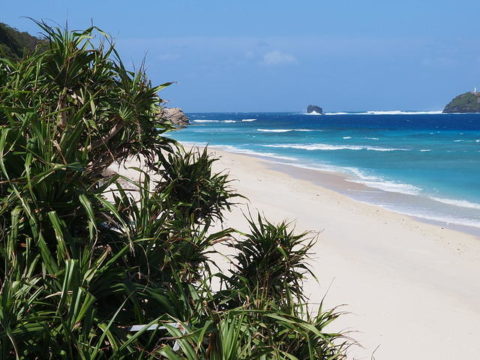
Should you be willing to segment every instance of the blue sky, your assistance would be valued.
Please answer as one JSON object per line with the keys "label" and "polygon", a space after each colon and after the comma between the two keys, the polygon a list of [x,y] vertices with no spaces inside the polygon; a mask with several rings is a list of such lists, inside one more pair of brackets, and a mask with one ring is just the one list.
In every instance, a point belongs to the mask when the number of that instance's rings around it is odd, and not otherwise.
{"label": "blue sky", "polygon": [[141,1],[105,0],[64,1],[54,0],[24,0],[0,5],[0,21],[37,35],[38,30],[25,16],[63,24],[67,21],[72,29],[86,28],[92,22],[113,36],[126,63],[138,66],[145,57],[148,74],[155,84],[173,80],[178,82],[161,94],[173,106],[179,106],[190,112],[206,111],[303,111],[309,103],[321,105],[327,111],[388,110],[440,110],[453,96],[480,86],[480,1],[466,0],[405,0],[401,1],[379,0],[338,0],[334,1],[310,0],[289,1],[279,0],[145,0]]}

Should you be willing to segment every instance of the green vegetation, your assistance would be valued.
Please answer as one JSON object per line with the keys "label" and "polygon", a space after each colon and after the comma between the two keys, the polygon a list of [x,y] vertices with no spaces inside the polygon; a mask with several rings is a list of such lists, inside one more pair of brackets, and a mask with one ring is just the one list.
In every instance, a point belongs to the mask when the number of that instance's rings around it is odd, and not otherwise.
{"label": "green vegetation", "polygon": [[480,93],[467,92],[456,97],[444,108],[443,113],[480,113]]}
{"label": "green vegetation", "polygon": [[[0,358],[39,359],[344,359],[348,343],[341,334],[326,332],[325,327],[338,317],[338,312],[319,310],[312,314],[303,294],[302,283],[308,271],[307,261],[313,241],[308,234],[294,234],[287,224],[272,224],[262,217],[250,220],[251,234],[241,234],[231,229],[216,231],[212,227],[234,203],[238,195],[232,190],[227,176],[211,169],[215,160],[206,151],[186,150],[163,135],[171,126],[157,117],[162,101],[156,93],[170,83],[152,87],[143,70],[132,72],[125,68],[109,39],[95,26],[83,31],[69,32],[39,23],[47,39],[47,47],[17,62],[0,60]],[[115,161],[122,162],[131,156],[142,156],[149,171],[159,176],[155,181],[145,172],[139,182],[106,174],[106,168]],[[234,248],[236,252],[231,273],[218,273],[210,258],[216,251],[213,245],[223,242]]]}
{"label": "green vegetation", "polygon": [[0,58],[6,58],[12,60],[18,60],[22,58],[26,55],[31,54],[35,50],[38,45],[43,45],[43,41],[40,39],[29,34],[25,32],[21,32],[3,23],[0,23]]}

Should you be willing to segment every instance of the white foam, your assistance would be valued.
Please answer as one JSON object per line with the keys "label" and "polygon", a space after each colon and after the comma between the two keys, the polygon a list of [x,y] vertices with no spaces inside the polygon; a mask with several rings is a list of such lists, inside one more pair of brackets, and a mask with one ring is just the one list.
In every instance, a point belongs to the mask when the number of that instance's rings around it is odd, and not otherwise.
{"label": "white foam", "polygon": [[182,144],[186,146],[197,147],[207,147],[210,145],[206,142],[196,142],[182,141]]}
{"label": "white foam", "polygon": [[350,136],[344,136],[343,139],[348,140],[353,138]]}
{"label": "white foam", "polygon": [[198,123],[221,123],[219,122],[228,123],[235,123],[238,121],[234,120],[218,120],[200,119],[196,119],[192,121]]}
{"label": "white foam", "polygon": [[378,141],[380,139],[376,137],[366,137],[364,138],[370,140],[374,140]]}
{"label": "white foam", "polygon": [[413,111],[391,110],[369,110],[371,111],[351,112],[337,112],[325,113],[325,115],[438,115],[444,113],[440,110],[432,111]]}
{"label": "white foam", "polygon": [[344,169],[356,176],[359,179],[346,179],[346,181],[363,184],[369,187],[378,189],[383,191],[390,192],[401,193],[409,195],[416,195],[420,193],[422,189],[416,186],[409,184],[400,183],[386,180],[379,177],[364,174],[362,171],[356,168],[348,167]]}
{"label": "white foam", "polygon": [[340,145],[318,144],[275,144],[271,145],[261,145],[265,147],[276,148],[285,148],[298,149],[312,151],[317,150],[324,151],[347,150],[360,151],[358,150],[379,151],[383,152],[394,151],[408,151],[407,149],[397,148],[387,148],[372,146],[348,145]]}
{"label": "white foam", "polygon": [[373,111],[359,112],[328,112],[324,114],[327,115],[427,115],[442,114],[442,110],[434,111],[412,111],[390,110],[371,110]]}
{"label": "white foam", "polygon": [[[412,111],[392,110],[369,110],[371,111],[349,112],[341,112],[343,111],[336,112],[330,112],[324,114],[326,115],[438,115],[444,113],[440,110],[430,111]],[[304,115],[310,115],[309,113]]]}
{"label": "white foam", "polygon": [[257,129],[257,131],[262,132],[278,133],[295,132],[308,132],[317,131],[321,131],[321,130],[303,129]]}
{"label": "white foam", "polygon": [[420,152],[429,152],[432,150],[430,149],[421,149]]}
{"label": "white foam", "polygon": [[432,214],[418,213],[400,210],[394,210],[406,215],[415,217],[427,220],[445,223],[449,225],[454,224],[452,225],[457,225],[471,227],[480,228],[480,222],[471,219],[463,218],[459,218],[444,216],[437,216]]}
{"label": "white foam", "polygon": [[453,142],[460,143],[460,142],[471,143],[479,143],[480,141],[480,139],[455,139],[457,140],[453,140]]}
{"label": "white foam", "polygon": [[422,189],[413,185],[400,183],[389,181],[384,180],[378,181],[354,180],[347,179],[347,181],[358,183],[362,184],[366,186],[388,192],[400,193],[410,195],[418,195]]}
{"label": "white foam", "polygon": [[383,111],[377,111],[373,110],[375,111],[368,111],[364,113],[360,113],[358,114],[379,115],[423,115],[432,114],[430,115],[436,114],[440,114],[444,113],[440,110],[436,111],[403,111],[399,110]]}
{"label": "white foam", "polygon": [[480,211],[480,205],[479,203],[475,203],[464,200],[458,200],[446,198],[432,197],[430,198],[434,200],[445,204],[446,204],[458,207],[473,209],[479,209]]}
{"label": "white foam", "polygon": [[243,119],[240,121],[245,122],[252,122],[258,120],[253,118],[251,119]]}
{"label": "white foam", "polygon": [[257,129],[257,131],[262,132],[279,133],[283,133],[292,131],[293,130],[285,129]]}
{"label": "white foam", "polygon": [[303,113],[303,115],[311,115],[315,116],[324,115],[321,113],[319,113],[315,111],[313,111],[309,113]]}
{"label": "white foam", "polygon": [[293,157],[283,156],[272,153],[264,152],[259,152],[251,150],[238,148],[234,146],[228,145],[213,145],[209,147],[212,148],[216,148],[230,152],[248,155],[259,156],[277,159],[282,160],[292,161],[296,161],[297,159]]}

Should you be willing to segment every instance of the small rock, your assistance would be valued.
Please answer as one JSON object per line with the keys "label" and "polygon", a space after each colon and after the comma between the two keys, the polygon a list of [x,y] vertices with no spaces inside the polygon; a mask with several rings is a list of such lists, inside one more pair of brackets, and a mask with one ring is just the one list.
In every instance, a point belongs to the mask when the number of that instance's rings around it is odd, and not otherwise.
{"label": "small rock", "polygon": [[314,105],[308,105],[307,109],[307,113],[312,114],[323,114],[323,109],[321,107]]}
{"label": "small rock", "polygon": [[170,122],[174,125],[178,127],[184,127],[188,125],[189,123],[189,119],[185,114],[180,108],[163,108],[159,113],[158,117],[162,119],[166,120]]}

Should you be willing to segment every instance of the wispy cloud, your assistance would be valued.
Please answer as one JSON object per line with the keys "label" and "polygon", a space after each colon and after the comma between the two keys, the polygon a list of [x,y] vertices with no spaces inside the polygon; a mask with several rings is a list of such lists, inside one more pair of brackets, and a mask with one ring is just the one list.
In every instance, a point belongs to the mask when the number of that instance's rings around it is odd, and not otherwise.
{"label": "wispy cloud", "polygon": [[288,64],[297,62],[297,59],[293,55],[276,50],[268,52],[263,56],[263,63],[266,65],[273,65]]}

